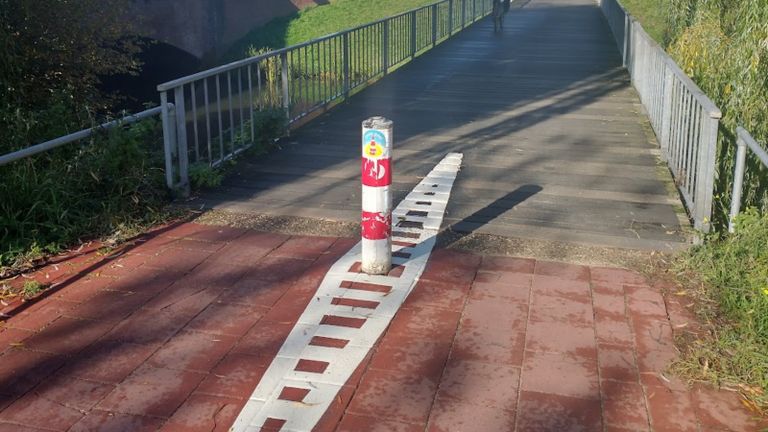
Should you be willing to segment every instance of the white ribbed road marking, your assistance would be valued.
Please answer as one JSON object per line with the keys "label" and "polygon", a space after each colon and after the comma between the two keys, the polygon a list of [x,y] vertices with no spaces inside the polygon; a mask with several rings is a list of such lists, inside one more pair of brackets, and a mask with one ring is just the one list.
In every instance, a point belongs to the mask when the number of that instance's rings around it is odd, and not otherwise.
{"label": "white ribbed road marking", "polygon": [[[350,268],[361,261],[361,244],[359,243],[333,265],[325,276],[314,297],[299,319],[230,430],[234,432],[258,432],[268,419],[285,420],[281,431],[294,432],[308,432],[312,430],[355,370],[382,334],[423,273],[440,227],[454,181],[461,165],[462,153],[451,153],[446,156],[408,195],[393,212],[392,240],[396,242],[413,243],[413,246],[393,245],[393,265],[403,266],[401,276],[381,276],[350,272]],[[294,370],[301,359],[328,363],[322,374]],[[300,402],[278,399],[285,388],[307,389],[308,393]],[[339,341],[347,341],[342,348],[310,344],[314,337],[330,338]],[[379,303],[374,307],[351,306],[334,303],[334,299],[360,300]]]}

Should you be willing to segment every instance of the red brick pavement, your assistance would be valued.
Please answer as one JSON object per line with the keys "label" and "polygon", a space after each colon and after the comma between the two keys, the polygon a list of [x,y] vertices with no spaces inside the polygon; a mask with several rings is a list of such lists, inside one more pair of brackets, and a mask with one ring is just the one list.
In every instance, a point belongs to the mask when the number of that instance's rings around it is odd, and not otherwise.
{"label": "red brick pavement", "polygon": [[[423,277],[375,348],[343,389],[316,429],[323,431],[754,431],[767,426],[745,412],[736,394],[703,387],[689,388],[663,372],[677,354],[672,340],[675,326],[692,320],[681,306],[668,302],[641,277],[626,270],[588,267],[515,258],[481,257],[445,250],[434,251]],[[188,223],[161,231],[114,259],[82,259],[57,276],[58,290],[5,322],[0,337],[0,431],[143,431],[227,431],[330,266],[356,242],[351,239],[295,237]]]}

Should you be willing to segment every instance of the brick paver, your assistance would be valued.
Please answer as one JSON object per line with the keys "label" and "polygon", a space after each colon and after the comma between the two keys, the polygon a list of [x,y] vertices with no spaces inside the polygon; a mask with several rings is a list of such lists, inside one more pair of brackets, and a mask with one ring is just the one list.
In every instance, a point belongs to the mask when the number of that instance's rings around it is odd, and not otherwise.
{"label": "brick paver", "polygon": [[[756,431],[768,425],[750,416],[734,393],[698,386],[692,389],[664,371],[675,357],[674,330],[681,322],[695,328],[695,320],[681,304],[668,301],[639,275],[629,271],[505,257],[483,257],[446,250],[435,250],[420,281],[370,355],[362,363],[316,428],[322,431]],[[188,223],[159,230],[113,257],[76,258],[75,264],[58,263],[69,272],[37,272],[55,276],[59,284],[53,292],[5,321],[0,336],[0,430],[113,431],[227,431],[331,265],[355,243],[354,239],[289,236]],[[308,362],[299,366],[311,371],[326,365]]]}

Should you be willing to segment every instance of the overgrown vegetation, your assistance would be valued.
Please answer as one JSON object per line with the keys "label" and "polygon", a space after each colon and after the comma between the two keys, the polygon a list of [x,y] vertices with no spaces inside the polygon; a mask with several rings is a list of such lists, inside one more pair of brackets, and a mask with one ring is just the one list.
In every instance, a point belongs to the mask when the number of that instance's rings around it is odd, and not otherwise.
{"label": "overgrown vegetation", "polygon": [[[632,14],[637,16],[645,28],[657,38],[681,67],[714,102],[723,111],[718,150],[718,176],[715,188],[714,226],[721,231],[726,227],[731,194],[736,135],[736,127],[740,125],[747,129],[758,142],[768,146],[768,2],[761,0],[621,0]],[[743,202],[744,207],[754,206],[762,211],[768,210],[768,170],[764,169],[756,158],[749,157]]]}
{"label": "overgrown vegetation", "polygon": [[329,4],[310,7],[288,16],[276,18],[264,25],[255,29],[233,45],[231,49],[223,56],[222,61],[230,61],[244,58],[250,49],[261,49],[267,47],[277,49],[296,44],[400,13],[421,6],[433,3],[438,0],[330,0]]}
{"label": "overgrown vegetation", "polygon": [[34,280],[30,280],[24,282],[22,290],[22,294],[24,298],[28,299],[34,297],[42,291],[45,287],[39,282]]}
{"label": "overgrown vegetation", "polygon": [[166,199],[162,169],[161,130],[158,120],[145,120],[126,129],[120,128],[98,134],[85,143],[76,143],[4,166],[0,172],[0,265],[13,265],[50,253],[55,253],[81,238],[107,235],[120,231],[127,234],[163,218]]}
{"label": "overgrown vegetation", "polygon": [[[134,59],[140,48],[132,39],[125,37],[133,31],[125,17],[131,2],[126,0],[0,0],[0,131],[0,155],[94,125],[96,119],[110,115],[111,98],[98,90],[100,77],[112,74],[136,72],[140,66]],[[165,196],[159,152],[162,147],[157,121],[151,120],[130,127],[97,134],[90,139],[0,167],[0,266],[16,265],[62,249],[82,238],[124,232],[160,217]]]}
{"label": "overgrown vegetation", "polygon": [[710,336],[686,345],[687,353],[676,368],[690,378],[738,387],[756,403],[756,408],[768,409],[768,337],[768,246],[768,215],[760,215],[756,210],[752,209],[738,217],[736,233],[725,238],[716,238],[702,246],[695,248],[677,262],[677,269],[685,284],[697,298],[698,314],[710,331]]}
{"label": "overgrown vegetation", "polygon": [[752,208],[738,219],[735,234],[729,235],[726,231],[731,192],[737,126],[742,125],[764,146],[768,141],[768,1],[758,0],[621,0],[632,14],[639,18],[645,28],[662,44],[681,67],[723,111],[718,150],[718,165],[713,223],[717,231],[701,246],[680,257],[676,267],[687,290],[697,286],[697,311],[708,326],[711,334],[686,346],[686,354],[677,369],[691,378],[738,386],[758,409],[768,409],[768,255],[768,172],[753,155],[748,160],[743,207]]}

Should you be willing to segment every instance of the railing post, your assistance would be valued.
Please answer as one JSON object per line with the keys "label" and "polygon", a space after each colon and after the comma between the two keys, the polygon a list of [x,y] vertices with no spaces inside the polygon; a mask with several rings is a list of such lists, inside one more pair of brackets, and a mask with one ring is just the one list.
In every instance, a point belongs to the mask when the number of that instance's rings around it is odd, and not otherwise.
{"label": "railing post", "polygon": [[385,275],[391,270],[392,257],[391,228],[392,224],[392,202],[391,193],[392,173],[391,169],[392,135],[393,126],[391,121],[383,117],[372,117],[362,122],[362,202],[361,233],[362,237],[361,246],[362,251],[361,264],[361,269],[364,273]]}
{"label": "railing post", "polygon": [[472,0],[472,22],[475,22],[477,17],[476,6],[476,0]]}
{"label": "railing post", "polygon": [[281,86],[283,102],[283,107],[287,120],[290,121],[290,107],[291,103],[290,98],[289,77],[289,73],[288,56],[287,52],[280,53],[281,71]]}
{"label": "railing post", "polygon": [[383,72],[385,75],[388,73],[389,61],[389,40],[390,20],[386,18],[383,23],[382,45],[382,58]]}
{"label": "railing post", "polygon": [[747,146],[740,134],[737,134],[737,149],[734,173],[731,207],[730,208],[728,231],[731,233],[735,233],[735,227],[734,223],[735,219],[740,212],[746,161],[747,150]]}
{"label": "railing post", "polygon": [[183,85],[175,88],[174,93],[176,128],[176,136],[179,166],[179,187],[181,195],[185,197],[189,196],[190,192],[189,173],[189,159],[186,128],[186,114],[184,94],[184,90]]}
{"label": "railing post", "polygon": [[[622,62],[624,67],[628,67],[628,56],[629,38],[631,25],[631,21],[628,14],[624,13],[624,33]],[[621,11],[620,7],[618,11]]]}
{"label": "railing post", "polygon": [[698,171],[696,181],[696,192],[694,204],[695,208],[694,215],[694,228],[704,233],[708,233],[711,226],[711,217],[714,186],[715,170],[715,161],[717,146],[719,119],[710,115],[708,118],[702,119],[701,129],[702,127],[698,159]]}
{"label": "railing post", "polygon": [[466,1],[468,0],[461,0],[461,28],[464,29],[466,25]]}
{"label": "railing post", "polygon": [[414,58],[416,53],[417,48],[417,35],[416,37],[417,28],[416,11],[412,11],[410,14],[411,26],[411,57]]}
{"label": "railing post", "polygon": [[661,156],[663,161],[667,161],[669,156],[669,148],[671,131],[672,109],[673,85],[674,87],[673,74],[665,62],[664,63],[664,79],[662,113],[662,119],[660,139]]}
{"label": "railing post", "polygon": [[448,34],[449,38],[452,35],[453,31],[453,22],[454,24],[453,15],[453,0],[448,0]]}
{"label": "railing post", "polygon": [[438,24],[437,17],[438,9],[437,4],[433,4],[431,7],[432,23],[432,46],[433,48],[436,44],[437,38],[437,28]]}
{"label": "railing post", "polygon": [[167,99],[167,92],[163,90],[160,94],[161,104],[161,116],[163,133],[165,164],[165,174],[167,187],[172,190],[174,186],[174,149],[176,147],[175,130],[175,118],[172,117]]}
{"label": "railing post", "polygon": [[344,97],[347,98],[349,97],[350,87],[350,61],[349,57],[350,53],[349,40],[349,33],[345,32],[342,37],[343,45],[343,87]]}

